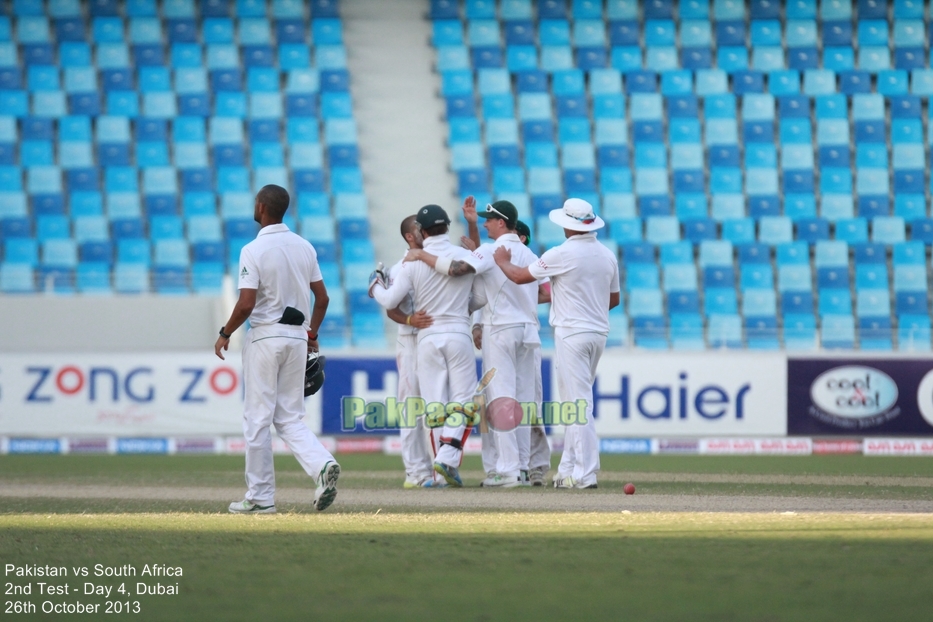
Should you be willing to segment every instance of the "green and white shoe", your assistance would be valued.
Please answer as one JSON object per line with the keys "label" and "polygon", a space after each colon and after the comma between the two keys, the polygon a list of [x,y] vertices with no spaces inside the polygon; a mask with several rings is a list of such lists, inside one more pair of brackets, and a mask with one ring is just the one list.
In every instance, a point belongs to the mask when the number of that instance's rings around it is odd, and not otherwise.
{"label": "green and white shoe", "polygon": [[558,474],[553,477],[554,488],[563,489],[572,489],[576,487],[576,480],[571,476],[561,476]]}
{"label": "green and white shoe", "polygon": [[519,477],[510,477],[495,475],[495,476],[486,478],[481,484],[481,486],[486,487],[511,488],[522,485]]}
{"label": "green and white shoe", "polygon": [[274,505],[262,506],[253,503],[245,499],[241,501],[231,503],[228,508],[230,513],[239,514],[276,514],[276,509]]}
{"label": "green and white shoe", "polygon": [[313,503],[314,510],[322,511],[328,508],[334,501],[337,495],[336,485],[341,470],[339,464],[329,460],[322,469],[318,479],[318,486],[315,492]]}

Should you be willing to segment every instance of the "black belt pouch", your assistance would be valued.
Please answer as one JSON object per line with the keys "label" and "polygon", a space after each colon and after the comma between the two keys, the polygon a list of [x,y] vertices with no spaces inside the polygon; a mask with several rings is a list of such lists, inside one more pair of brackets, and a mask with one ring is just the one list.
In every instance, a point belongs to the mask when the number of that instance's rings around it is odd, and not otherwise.
{"label": "black belt pouch", "polygon": [[299,326],[304,323],[305,317],[303,313],[297,309],[289,306],[285,308],[283,315],[279,322],[279,323],[287,325]]}

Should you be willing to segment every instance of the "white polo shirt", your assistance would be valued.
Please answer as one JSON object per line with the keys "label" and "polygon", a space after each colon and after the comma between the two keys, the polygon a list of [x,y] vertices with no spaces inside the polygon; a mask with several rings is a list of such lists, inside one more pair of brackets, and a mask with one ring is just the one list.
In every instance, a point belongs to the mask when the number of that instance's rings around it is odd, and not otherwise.
{"label": "white polo shirt", "polygon": [[485,301],[485,305],[482,309],[482,324],[490,326],[499,326],[521,324],[537,324],[538,282],[519,285],[512,282],[505,275],[494,263],[493,254],[496,248],[501,246],[507,248],[512,254],[512,263],[520,267],[526,267],[537,261],[538,257],[522,243],[516,234],[510,233],[501,236],[492,242],[481,245],[476,252],[490,267],[477,277],[474,283],[474,297]]}
{"label": "white polo shirt", "polygon": [[273,325],[279,322],[286,307],[290,306],[302,312],[306,318],[302,326],[307,331],[311,314],[310,295],[310,283],[320,281],[322,277],[315,250],[309,242],[289,230],[286,224],[274,224],[262,228],[256,238],[241,249],[239,273],[239,289],[257,289],[256,303],[249,319],[251,326]]}
{"label": "white polo shirt", "polygon": [[538,280],[549,277],[551,281],[552,299],[550,314],[551,327],[583,331],[609,333],[608,311],[609,295],[620,291],[618,262],[614,254],[597,240],[595,232],[571,236],[562,244],[547,251],[534,263],[528,266],[530,274]]}
{"label": "white polo shirt", "polygon": [[[434,319],[432,326],[418,331],[418,337],[439,332],[450,332],[450,324],[461,324],[464,332],[469,333],[469,305],[474,273],[456,277],[440,274],[423,261],[404,262],[388,289],[377,287],[373,290],[374,297],[384,308],[391,309],[397,307],[407,295],[413,294],[414,308],[425,311]],[[446,234],[424,238],[423,250],[440,258],[446,257],[467,262],[480,274],[487,266],[479,256],[452,244]]]}
{"label": "white polo shirt", "polygon": [[[414,296],[410,293],[405,296],[397,307],[403,314],[410,315],[414,313]],[[389,281],[386,286],[391,287],[391,286],[403,265],[403,261],[400,260],[390,268],[387,275]],[[404,324],[398,324],[398,332],[399,336],[407,336],[416,334],[418,329],[412,326]]]}

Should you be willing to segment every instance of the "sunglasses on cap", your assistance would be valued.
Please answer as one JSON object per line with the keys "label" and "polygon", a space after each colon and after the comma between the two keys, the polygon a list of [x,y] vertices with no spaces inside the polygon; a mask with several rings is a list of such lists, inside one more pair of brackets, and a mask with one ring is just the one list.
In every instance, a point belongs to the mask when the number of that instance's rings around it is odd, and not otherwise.
{"label": "sunglasses on cap", "polygon": [[498,210],[491,204],[487,204],[485,211],[493,213],[497,215],[506,221],[510,221],[510,217],[507,216]]}

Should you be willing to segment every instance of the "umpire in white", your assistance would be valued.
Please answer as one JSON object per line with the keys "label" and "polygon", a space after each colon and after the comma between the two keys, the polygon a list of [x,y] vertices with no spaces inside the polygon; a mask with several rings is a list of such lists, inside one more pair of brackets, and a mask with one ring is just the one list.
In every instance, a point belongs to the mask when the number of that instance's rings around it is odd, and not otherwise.
{"label": "umpire in white", "polygon": [[[329,300],[313,246],[281,223],[290,202],[286,189],[269,184],[260,190],[255,199],[254,218],[261,226],[257,238],[242,248],[239,269],[239,298],[215,345],[215,353],[223,360],[222,350],[228,349],[230,336],[249,318],[250,324],[242,354],[245,395],[243,424],[246,443],[246,476],[247,492],[244,500],[229,504],[230,513],[274,513],[275,480],[270,425],[274,427],[304,469],[318,483],[312,506],[321,511],[330,506],[337,495],[336,484],[341,469],[333,457],[304,423],[304,377],[309,348],[317,350],[317,333],[323,321]],[[315,299],[313,312],[310,304],[309,288]]]}
{"label": "umpire in white", "polygon": [[564,229],[566,242],[545,252],[537,261],[524,269],[511,263],[511,253],[505,248],[498,248],[493,257],[509,279],[517,283],[527,283],[549,277],[552,290],[550,322],[555,332],[556,360],[555,369],[560,399],[564,402],[586,399],[585,422],[566,426],[563,456],[553,481],[556,488],[596,488],[599,468],[599,443],[593,419],[593,387],[597,366],[603,352],[609,330],[608,311],[620,303],[619,271],[616,256],[597,240],[595,231],[605,226],[589,203],[572,197],[559,209],[550,211],[549,218]]}

